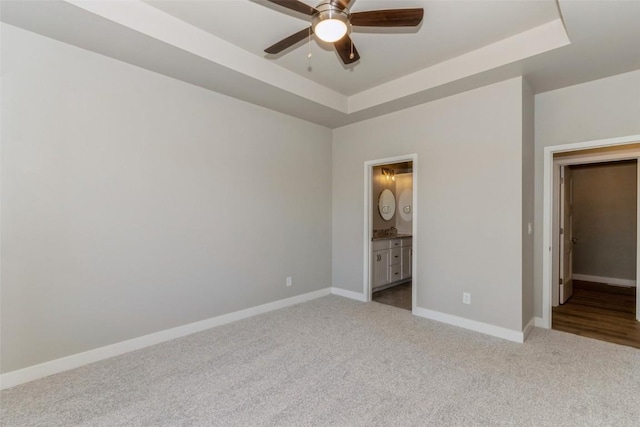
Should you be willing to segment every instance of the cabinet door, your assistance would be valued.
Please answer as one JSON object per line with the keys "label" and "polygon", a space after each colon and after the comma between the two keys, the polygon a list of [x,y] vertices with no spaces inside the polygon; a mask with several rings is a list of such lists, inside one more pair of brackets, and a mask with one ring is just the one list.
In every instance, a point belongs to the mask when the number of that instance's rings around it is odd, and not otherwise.
{"label": "cabinet door", "polygon": [[402,250],[401,260],[402,268],[402,279],[408,278],[412,276],[412,265],[411,267],[412,259],[412,247],[403,247]]}
{"label": "cabinet door", "polygon": [[372,287],[374,288],[390,283],[390,270],[389,266],[390,258],[390,250],[374,251],[373,254],[373,259],[372,261],[373,269]]}

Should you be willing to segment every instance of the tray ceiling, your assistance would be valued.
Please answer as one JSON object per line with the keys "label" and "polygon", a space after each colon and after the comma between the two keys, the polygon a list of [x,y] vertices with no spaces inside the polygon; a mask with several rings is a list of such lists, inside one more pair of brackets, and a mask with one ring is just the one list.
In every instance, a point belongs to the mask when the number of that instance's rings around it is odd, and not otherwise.
{"label": "tray ceiling", "polygon": [[[308,25],[308,18],[263,0],[103,1],[24,1],[2,0],[0,18],[4,22],[212,90],[329,127],[336,127],[478,87],[522,74],[538,93],[640,68],[640,1],[601,1],[537,0],[506,1],[480,0],[463,1],[353,0],[351,11],[391,8],[424,7],[424,21],[419,28],[366,31],[355,27],[352,36],[362,59],[351,66],[343,66],[332,48],[313,40],[309,43],[302,42],[276,57],[266,55],[262,49]],[[310,47],[312,58],[306,56]]]}

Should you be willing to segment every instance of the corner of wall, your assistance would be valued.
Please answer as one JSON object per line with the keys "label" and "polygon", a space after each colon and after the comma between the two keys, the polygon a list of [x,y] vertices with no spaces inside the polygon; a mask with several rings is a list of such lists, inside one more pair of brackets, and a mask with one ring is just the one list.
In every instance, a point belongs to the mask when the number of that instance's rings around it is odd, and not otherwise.
{"label": "corner of wall", "polygon": [[522,324],[526,325],[529,320],[533,318],[534,312],[534,242],[533,238],[534,210],[534,194],[535,188],[534,172],[535,150],[535,115],[534,94],[527,80],[523,78],[522,83]]}

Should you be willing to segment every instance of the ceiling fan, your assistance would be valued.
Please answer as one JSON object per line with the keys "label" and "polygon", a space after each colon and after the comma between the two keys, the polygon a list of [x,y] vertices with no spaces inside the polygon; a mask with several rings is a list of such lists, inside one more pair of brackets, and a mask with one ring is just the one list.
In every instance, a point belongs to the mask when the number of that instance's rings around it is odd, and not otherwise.
{"label": "ceiling fan", "polygon": [[333,43],[336,50],[342,61],[346,66],[361,59],[348,33],[351,26],[378,27],[408,27],[417,26],[421,23],[424,12],[422,8],[375,10],[351,13],[348,8],[350,0],[324,0],[314,8],[298,0],[267,0],[270,2],[300,13],[311,16],[311,26],[287,37],[267,48],[265,52],[269,54],[276,54],[281,52],[302,40],[314,34],[320,39],[326,42]]}

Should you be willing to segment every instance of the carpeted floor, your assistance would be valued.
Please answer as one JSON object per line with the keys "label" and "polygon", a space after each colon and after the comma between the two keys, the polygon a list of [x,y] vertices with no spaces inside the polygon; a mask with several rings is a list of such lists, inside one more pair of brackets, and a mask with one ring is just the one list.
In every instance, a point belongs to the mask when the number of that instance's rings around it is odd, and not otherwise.
{"label": "carpeted floor", "polygon": [[199,333],[9,389],[0,393],[0,424],[6,426],[357,426],[417,425],[637,426],[640,419],[640,350],[559,332],[536,329],[525,344],[514,343],[412,316],[408,311],[374,303],[367,304],[330,296]]}

